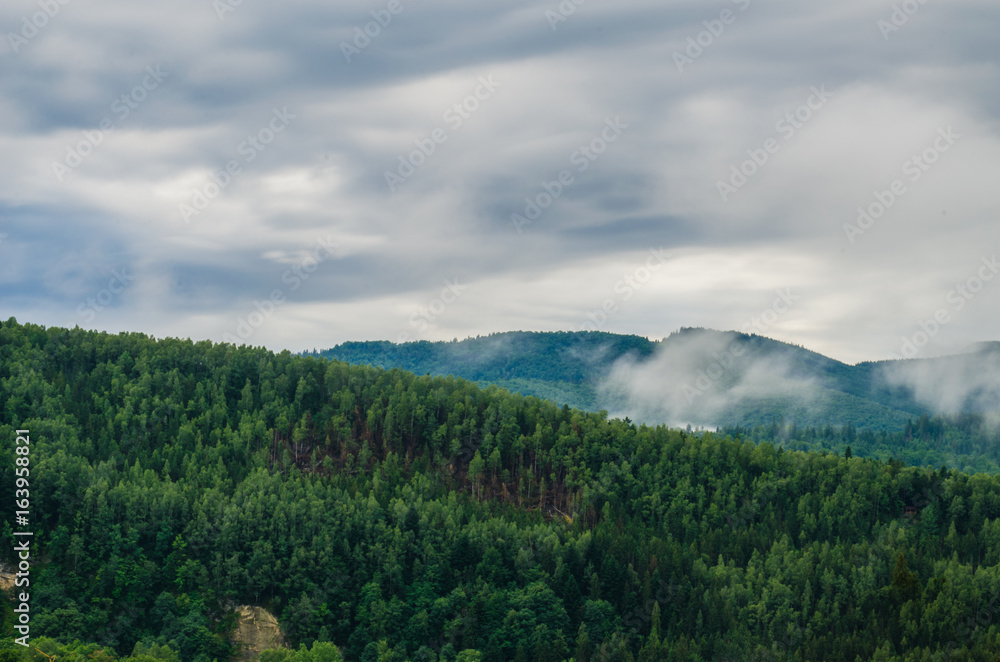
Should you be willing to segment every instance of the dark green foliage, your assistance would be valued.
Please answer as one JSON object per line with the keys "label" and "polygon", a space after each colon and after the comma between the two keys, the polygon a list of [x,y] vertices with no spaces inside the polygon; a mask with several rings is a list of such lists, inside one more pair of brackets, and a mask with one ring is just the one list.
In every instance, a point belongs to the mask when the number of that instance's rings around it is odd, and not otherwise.
{"label": "dark green foliage", "polygon": [[[595,370],[606,368],[623,355],[632,354],[639,358],[648,358],[656,346],[644,337],[597,332],[555,332],[549,333],[515,332],[489,335],[452,343],[420,341],[400,344],[385,341],[349,342],[319,353],[322,357],[387,368],[397,367],[417,374],[456,375],[470,380],[494,383],[514,379],[583,384],[591,381]],[[593,364],[584,359],[587,354],[598,355]],[[574,348],[579,354],[567,352],[567,348]]]}
{"label": "dark green foliage", "polygon": [[907,421],[902,431],[876,431],[869,429],[858,429],[850,425],[841,426],[803,427],[793,424],[773,422],[768,425],[723,427],[720,433],[757,442],[769,441],[787,449],[834,452],[849,458],[855,455],[886,460],[897,459],[909,465],[934,467],[949,466],[968,472],[983,472],[1000,475],[1000,429],[986,416],[979,414],[966,414],[936,417],[930,417],[925,414],[913,420]]}
{"label": "dark green foliage", "polygon": [[[294,649],[267,654],[271,660],[331,660],[359,660],[629,660],[924,660],[954,649],[951,659],[993,662],[1000,645],[1000,478],[789,450],[725,437],[630,424],[455,379],[381,370],[250,348],[20,325],[12,320],[0,324],[0,438],[10,440],[18,427],[32,430],[32,525],[43,559],[32,569],[33,632],[60,638],[59,661],[134,654],[136,659],[224,660],[229,654],[233,604],[262,604],[278,614]],[[0,445],[0,492],[12,493],[11,444]],[[2,625],[9,636],[12,615],[8,607]]]}
{"label": "dark green foliage", "polygon": [[[712,339],[729,337],[745,347],[745,356],[795,366],[789,373],[824,386],[814,401],[806,403],[785,397],[743,398],[724,411],[721,419],[704,422],[723,426],[723,433],[759,441],[770,441],[792,449],[836,452],[888,460],[894,457],[914,466],[950,466],[971,472],[1000,473],[1000,430],[983,414],[971,413],[934,417],[904,388],[887,386],[877,376],[887,362],[847,365],[802,348],[758,336],[684,328],[660,343],[641,337],[594,332],[502,333],[454,342],[413,342],[398,344],[385,341],[349,342],[313,355],[364,365],[404,369],[418,374],[453,375],[591,411],[630,408],[597,388],[617,360],[630,356],[641,362],[650,359],[657,349],[677,339],[700,335]],[[927,359],[928,364],[946,365],[951,358]],[[999,351],[986,345],[982,351]]]}

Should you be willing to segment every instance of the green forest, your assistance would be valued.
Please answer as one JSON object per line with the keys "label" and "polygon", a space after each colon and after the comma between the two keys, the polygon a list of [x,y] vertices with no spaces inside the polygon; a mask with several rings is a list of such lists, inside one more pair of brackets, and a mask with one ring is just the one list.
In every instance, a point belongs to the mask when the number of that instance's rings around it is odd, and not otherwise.
{"label": "green forest", "polygon": [[[480,386],[497,385],[514,392],[543,398],[589,411],[608,409],[658,423],[669,412],[636,405],[627,395],[600,388],[616,362],[624,360],[650,361],[656,353],[686,339],[716,340],[724,338],[744,347],[748,360],[735,365],[717,387],[721,392],[735,384],[754,359],[789,364],[812,392],[812,398],[755,397],[744,388],[726,409],[704,418],[702,425],[713,429],[720,426],[724,434],[758,442],[769,441],[785,448],[843,453],[850,446],[854,455],[883,459],[901,459],[909,465],[936,467],[944,465],[970,472],[1000,473],[1000,430],[993,412],[933,413],[906,388],[887,384],[882,377],[892,362],[845,364],[808,350],[760,336],[686,327],[657,343],[641,336],[594,332],[509,332],[450,342],[417,341],[398,344],[385,341],[346,342],[328,350],[304,353],[361,365],[404,369],[418,374],[453,375],[476,381]],[[954,374],[954,364],[976,360],[972,354],[907,362],[926,365],[939,375]],[[982,343],[977,350],[983,366],[998,349],[991,343]],[[677,382],[691,381],[691,375],[681,375]],[[694,422],[698,417],[692,412],[682,412]]]}
{"label": "green forest", "polygon": [[[658,342],[640,336],[591,331],[571,332],[504,332],[449,342],[418,341],[399,343],[384,341],[346,342],[329,349],[304,353],[360,365],[403,369],[417,374],[452,375],[478,382],[481,386],[494,385],[590,411],[631,411],[632,417],[654,424],[677,418],[705,426],[758,426],[782,420],[805,426],[845,425],[874,430],[901,430],[908,419],[935,413],[905,388],[885,382],[885,369],[901,362],[846,364],[800,347],[757,335],[697,328],[682,328]],[[698,358],[693,364],[705,369],[718,359],[715,351],[726,346],[739,348],[740,354],[712,388],[713,394],[737,388],[743,379],[763,379],[753,366],[786,367],[789,376],[802,382],[802,389],[782,396],[768,395],[762,385],[762,394],[744,393],[720,411],[704,412],[698,407],[641,407],[607,380],[619,364],[653,365],[665,353],[677,352]],[[950,358],[912,361],[948,373]],[[674,384],[694,383],[698,375],[692,368],[690,374],[679,374]]]}
{"label": "green forest", "polygon": [[[0,492],[5,496],[0,561],[14,563],[15,430],[31,430],[31,525],[35,555],[30,584],[32,649],[14,645],[14,591],[3,602],[1,660],[209,662],[233,657],[234,606],[259,604],[278,616],[290,647],[261,654],[264,662],[613,661],[998,661],[1000,654],[1000,476],[907,465],[904,442],[888,461],[846,452],[830,432],[830,451],[807,452],[760,429],[714,434],[636,424],[453,377],[425,376],[251,347],[20,324],[12,318],[0,324]],[[922,443],[912,428],[906,442]]]}
{"label": "green forest", "polygon": [[813,427],[775,421],[767,425],[723,427],[720,433],[757,442],[770,442],[787,449],[822,451],[841,453],[850,452],[855,455],[886,460],[897,459],[914,466],[948,466],[972,473],[980,472],[1000,474],[1000,428],[986,416],[974,413],[946,416],[921,416],[908,421],[901,431],[858,429],[851,425]]}

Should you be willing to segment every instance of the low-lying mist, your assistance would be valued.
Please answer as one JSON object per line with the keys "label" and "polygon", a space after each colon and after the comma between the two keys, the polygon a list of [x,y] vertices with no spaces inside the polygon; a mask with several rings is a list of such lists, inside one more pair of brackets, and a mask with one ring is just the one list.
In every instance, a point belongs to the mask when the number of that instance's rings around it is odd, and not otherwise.
{"label": "low-lying mist", "polygon": [[968,353],[931,359],[914,359],[882,363],[878,376],[882,383],[892,388],[901,389],[918,402],[937,414],[974,413],[986,414],[988,418],[1000,418],[1000,349],[995,345],[983,345]]}
{"label": "low-lying mist", "polygon": [[792,411],[811,407],[824,390],[820,377],[806,374],[790,354],[762,351],[744,333],[685,330],[660,342],[653,356],[643,362],[630,355],[619,359],[599,385],[599,392],[610,414],[648,423],[665,423],[676,426],[693,425],[712,427],[730,423],[754,408],[779,407]]}

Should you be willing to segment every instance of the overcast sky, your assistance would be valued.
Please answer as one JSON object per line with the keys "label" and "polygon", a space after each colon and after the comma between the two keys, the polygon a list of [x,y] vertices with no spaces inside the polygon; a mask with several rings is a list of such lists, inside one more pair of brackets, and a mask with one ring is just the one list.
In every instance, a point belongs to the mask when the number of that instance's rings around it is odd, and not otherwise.
{"label": "overcast sky", "polygon": [[995,34],[1000,8],[994,0],[871,1],[824,3],[750,0],[664,3],[647,0],[475,3],[435,0],[369,0],[364,2],[183,0],[161,3],[108,0],[4,0],[0,13],[0,314],[36,323],[216,340],[232,339],[294,351],[363,339],[448,339],[498,331],[595,329],[660,338],[681,327],[747,328],[851,362],[889,357],[914,338],[923,357],[1000,337],[1000,278],[995,278],[1000,213],[1000,50]]}

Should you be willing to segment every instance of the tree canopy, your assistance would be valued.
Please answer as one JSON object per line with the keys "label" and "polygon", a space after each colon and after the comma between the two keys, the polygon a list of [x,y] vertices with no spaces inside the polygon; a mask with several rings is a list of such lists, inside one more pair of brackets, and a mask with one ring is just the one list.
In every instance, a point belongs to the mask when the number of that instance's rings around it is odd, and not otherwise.
{"label": "tree canopy", "polygon": [[[265,653],[267,660],[761,660],[928,660],[941,653],[953,660],[994,661],[1000,645],[1000,479],[991,475],[908,467],[901,462],[790,450],[767,443],[630,423],[450,377],[423,376],[232,345],[42,327],[10,320],[0,323],[0,438],[13,439],[15,429],[31,429],[32,527],[41,556],[31,575],[32,633],[51,638],[32,641],[58,658],[222,660],[233,654],[234,605],[259,603],[278,615],[292,649]],[[0,492],[14,490],[12,443],[0,446]],[[11,603],[4,601],[3,634],[12,635]],[[18,647],[0,654],[26,659],[38,654]],[[0,554],[12,561],[9,527]]]}

